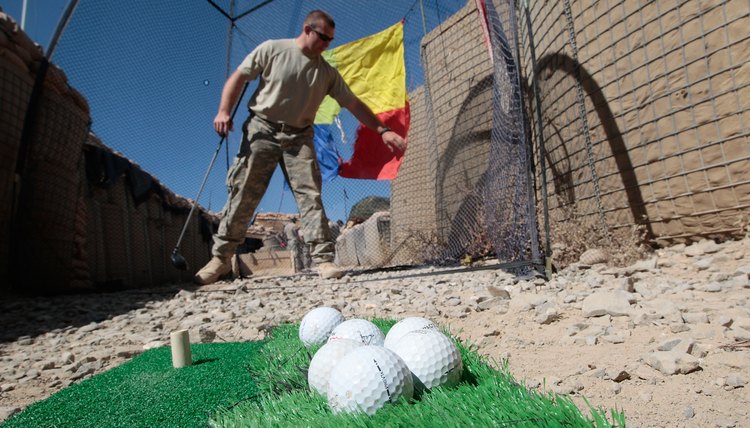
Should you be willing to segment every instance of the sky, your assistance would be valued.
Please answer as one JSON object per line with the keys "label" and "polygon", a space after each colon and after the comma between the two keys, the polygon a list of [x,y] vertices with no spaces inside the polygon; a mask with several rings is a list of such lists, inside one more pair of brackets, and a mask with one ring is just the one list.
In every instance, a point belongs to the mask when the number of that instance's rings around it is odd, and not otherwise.
{"label": "sky", "polygon": [[[186,0],[179,2],[160,0],[136,0],[124,1],[80,0],[52,58],[66,73],[70,84],[86,97],[91,107],[92,130],[106,144],[132,160],[179,195],[194,199],[220,140],[211,127],[225,78],[258,43],[270,38],[292,38],[298,36],[304,16],[312,9],[325,9],[337,19],[336,36],[331,48],[371,35],[404,19],[407,75],[407,91],[416,88],[422,81],[419,45],[422,36],[466,4],[466,0],[274,0],[269,3],[258,0],[213,0],[220,8],[234,16],[260,5],[258,9],[237,21],[230,40],[228,36],[229,21],[206,0]],[[344,179],[339,177],[323,185],[323,202],[329,218],[345,220],[354,203],[368,196],[390,196],[390,181]],[[228,166],[239,148],[241,124],[247,116],[246,104],[256,85],[251,85],[244,97],[235,119],[235,130],[221,149],[198,203],[218,212],[226,201],[225,179]],[[25,32],[46,49],[68,2],[64,0],[27,0]],[[291,193],[284,190],[282,174],[278,168],[256,212],[298,212]],[[338,138],[337,149],[344,160],[351,156],[357,121],[345,110],[341,115],[345,138]],[[0,6],[20,24],[22,19],[22,0],[2,0]]]}

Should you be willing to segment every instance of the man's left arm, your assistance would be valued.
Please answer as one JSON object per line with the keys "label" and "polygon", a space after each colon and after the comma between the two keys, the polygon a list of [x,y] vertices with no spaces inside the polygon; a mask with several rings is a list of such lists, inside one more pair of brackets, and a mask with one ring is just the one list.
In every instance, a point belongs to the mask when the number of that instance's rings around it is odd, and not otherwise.
{"label": "man's left arm", "polygon": [[349,104],[343,106],[348,110],[363,124],[369,128],[374,130],[380,134],[383,141],[393,153],[403,153],[406,148],[406,143],[403,137],[386,127],[377,117],[368,106],[359,99],[354,97]]}

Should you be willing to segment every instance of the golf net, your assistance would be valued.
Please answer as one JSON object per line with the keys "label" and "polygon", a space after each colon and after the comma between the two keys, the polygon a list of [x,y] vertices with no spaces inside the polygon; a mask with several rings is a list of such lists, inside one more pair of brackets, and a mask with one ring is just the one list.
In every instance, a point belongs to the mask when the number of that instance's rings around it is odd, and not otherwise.
{"label": "golf net", "polygon": [[[630,248],[696,239],[741,236],[747,231],[749,151],[747,121],[749,19],[745,0],[640,4],[634,0],[616,4],[567,1],[559,3],[465,0],[372,1],[364,5],[344,1],[216,0],[175,4],[141,1],[124,3],[79,0],[61,34],[47,72],[41,74],[42,54],[8,16],[3,16],[0,69],[3,74],[2,181],[1,269],[15,284],[28,275],[44,288],[126,288],[185,281],[210,258],[211,237],[226,198],[225,174],[238,149],[241,133],[236,129],[222,148],[180,247],[190,269],[183,273],[169,261],[218,139],[211,126],[225,78],[263,40],[296,37],[309,10],[323,8],[337,20],[334,49],[403,22],[405,82],[411,116],[407,150],[396,178],[391,180],[334,179],[323,183],[323,203],[330,219],[344,224],[337,241],[337,262],[351,270],[430,264],[471,265],[483,260],[520,274],[540,270],[549,256],[566,265],[588,248],[604,247],[626,259]],[[282,231],[284,224],[299,213],[279,170],[259,206],[236,264],[237,273],[253,270],[257,276],[293,274]],[[335,151],[344,160],[351,159],[358,122],[344,109],[332,131]],[[236,127],[246,119],[246,96],[235,120]]]}

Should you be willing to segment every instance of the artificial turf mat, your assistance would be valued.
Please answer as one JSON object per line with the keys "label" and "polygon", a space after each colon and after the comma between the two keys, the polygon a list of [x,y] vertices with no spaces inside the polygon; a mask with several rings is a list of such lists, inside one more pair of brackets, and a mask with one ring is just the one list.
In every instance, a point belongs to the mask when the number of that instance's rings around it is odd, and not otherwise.
{"label": "artificial turf mat", "polygon": [[[462,355],[464,369],[461,382],[456,388],[435,388],[409,403],[404,400],[394,405],[386,405],[373,416],[344,414],[333,415],[324,397],[309,390],[307,385],[306,370],[317,348],[306,350],[298,338],[298,325],[284,325],[273,330],[273,339],[251,357],[251,373],[258,386],[258,396],[217,412],[209,423],[213,428],[298,426],[339,428],[352,426],[361,427],[453,427],[461,426],[492,427],[598,427],[625,426],[625,415],[613,409],[608,417],[604,410],[591,407],[589,416],[582,414],[569,397],[530,390],[515,381],[504,362],[499,370],[491,366],[487,360],[476,352],[476,347],[453,339]],[[386,334],[396,321],[375,319],[374,323]]]}
{"label": "artificial turf mat", "polygon": [[170,347],[165,347],[149,350],[120,366],[64,389],[45,400],[33,404],[1,425],[3,428],[60,427],[205,427],[211,414],[219,407],[227,406],[254,394],[256,386],[248,372],[247,364],[250,356],[256,352],[263,342],[248,343],[229,343],[192,345],[193,365],[178,369],[172,368]]}
{"label": "artificial turf mat", "polygon": [[[436,388],[409,402],[403,401],[383,408],[373,416],[342,414],[333,416],[324,397],[310,391],[307,385],[306,369],[317,348],[306,350],[297,336],[298,325],[284,325],[274,329],[272,334],[262,342],[192,345],[194,365],[176,370],[171,368],[171,350],[167,347],[150,350],[123,365],[64,389],[47,399],[29,406],[26,410],[8,420],[2,427],[218,427],[299,426],[342,428],[347,426],[378,427],[384,426],[435,427],[455,426],[590,427],[625,426],[623,413],[612,411],[608,417],[604,410],[591,408],[589,415],[583,415],[568,397],[530,390],[515,381],[504,364],[497,370],[469,344],[454,340],[462,355],[464,368],[461,384],[454,388]],[[384,333],[394,324],[394,320],[373,320]]]}

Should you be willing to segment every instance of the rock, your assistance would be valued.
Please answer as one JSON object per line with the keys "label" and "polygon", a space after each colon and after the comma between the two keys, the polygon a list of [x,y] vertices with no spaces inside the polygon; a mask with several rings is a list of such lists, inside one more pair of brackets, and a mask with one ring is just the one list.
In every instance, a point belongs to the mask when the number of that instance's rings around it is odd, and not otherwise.
{"label": "rock", "polygon": [[212,330],[207,328],[203,327],[199,328],[199,333],[200,343],[212,343],[215,339],[217,335],[215,331]]}
{"label": "rock", "polygon": [[456,306],[461,305],[462,301],[460,297],[456,296],[450,296],[446,298],[445,303],[448,306]]}
{"label": "rock", "polygon": [[683,323],[682,315],[677,305],[673,302],[669,300],[660,298],[641,303],[642,308],[648,313],[654,315],[658,319],[663,319],[669,322],[676,322]]}
{"label": "rock", "polygon": [[687,406],[683,411],[683,415],[685,418],[686,419],[690,419],[694,417],[695,416],[695,412],[693,408],[691,406]]}
{"label": "rock", "polygon": [[630,314],[631,310],[628,293],[621,290],[593,293],[583,300],[582,312],[584,317],[593,317],[605,315],[618,316],[626,316]]}
{"label": "rock", "polygon": [[625,342],[625,337],[620,334],[607,334],[609,335],[605,335],[601,336],[602,343],[603,342],[614,344],[620,344]]}
{"label": "rock", "polygon": [[492,297],[483,300],[477,304],[477,309],[481,310],[485,310],[500,306],[508,306],[508,299],[501,297]]}
{"label": "rock", "polygon": [[690,327],[688,325],[681,323],[675,323],[670,325],[670,332],[675,333],[679,333],[683,332],[690,331]]}
{"label": "rock", "polygon": [[622,370],[613,376],[610,377],[613,381],[618,383],[627,380],[631,379],[631,375],[626,371]]}
{"label": "rock", "polygon": [[664,341],[656,348],[660,351],[678,351],[682,353],[693,354],[693,350],[695,343],[692,339],[686,338],[675,338]]}
{"label": "rock", "polygon": [[499,287],[491,285],[488,285],[486,288],[490,295],[495,298],[498,298],[507,300],[511,298],[511,297],[508,291]]}
{"label": "rock", "polygon": [[657,259],[658,258],[654,257],[646,260],[641,260],[631,265],[624,268],[623,270],[626,276],[632,275],[638,272],[649,272],[657,268]]}
{"label": "rock", "polygon": [[691,324],[708,323],[708,317],[706,313],[702,312],[697,312],[695,313],[682,313],[682,317],[685,323]]}
{"label": "rock", "polygon": [[733,388],[739,388],[744,387],[747,383],[748,382],[739,375],[741,374],[736,373],[732,373],[725,379],[724,384]]}
{"label": "rock", "polygon": [[28,336],[20,336],[16,341],[17,344],[23,346],[25,346],[33,344],[34,342],[32,338]]}
{"label": "rock", "polygon": [[700,369],[699,360],[691,355],[677,351],[657,351],[646,354],[643,358],[646,363],[652,367],[667,375],[682,374],[687,374]]}
{"label": "rock", "polygon": [[549,298],[543,295],[529,294],[521,294],[512,298],[509,305],[510,309],[516,312],[523,312],[528,311],[547,302]]}
{"label": "rock", "polygon": [[79,332],[84,333],[88,333],[102,328],[101,324],[91,322],[90,324],[84,326],[79,329]]}
{"label": "rock", "polygon": [[723,315],[721,315],[716,318],[710,320],[712,321],[709,321],[713,324],[717,324],[726,327],[730,327],[733,323],[733,318],[729,316]]}
{"label": "rock", "polygon": [[559,314],[557,308],[553,306],[545,308],[543,311],[538,311],[537,315],[535,318],[535,322],[545,325],[546,324],[550,324],[559,319]]}
{"label": "rock", "polygon": [[96,363],[84,363],[72,374],[70,378],[72,381],[76,381],[85,377],[93,374],[101,365]]}
{"label": "rock", "polygon": [[678,338],[673,338],[665,341],[659,344],[659,345],[656,350],[663,351],[669,351],[673,349],[676,345],[680,343],[682,339]]}
{"label": "rock", "polygon": [[687,247],[684,251],[685,255],[693,257],[700,256],[704,254],[710,254],[718,252],[722,248],[711,240],[704,239]]}
{"label": "rock", "polygon": [[75,361],[75,357],[73,353],[69,352],[64,352],[61,356],[60,361],[61,365],[67,365],[72,363]]}

